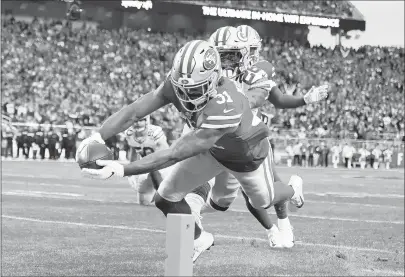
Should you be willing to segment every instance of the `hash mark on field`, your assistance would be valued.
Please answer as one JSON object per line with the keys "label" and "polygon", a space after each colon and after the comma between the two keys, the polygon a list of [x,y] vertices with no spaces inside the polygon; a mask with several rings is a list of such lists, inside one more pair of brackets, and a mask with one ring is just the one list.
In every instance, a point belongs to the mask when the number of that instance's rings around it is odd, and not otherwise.
{"label": "hash mark on field", "polygon": [[[155,233],[165,233],[165,230],[154,229],[148,228],[132,227],[123,225],[105,225],[86,223],[63,221],[59,221],[45,220],[33,218],[17,217],[19,216],[2,215],[2,218],[25,221],[41,223],[58,224],[75,226],[95,228],[104,228],[126,230],[137,231],[141,231]],[[356,247],[341,245],[319,244],[314,243],[296,242],[296,244],[306,246],[311,246],[324,248],[343,249],[355,251],[363,251],[380,253],[399,254],[404,254],[404,252],[389,251],[387,250],[370,248]],[[269,242],[265,239],[253,237],[245,237],[225,235],[215,235],[215,237],[222,238],[228,240],[254,240],[266,242]]]}

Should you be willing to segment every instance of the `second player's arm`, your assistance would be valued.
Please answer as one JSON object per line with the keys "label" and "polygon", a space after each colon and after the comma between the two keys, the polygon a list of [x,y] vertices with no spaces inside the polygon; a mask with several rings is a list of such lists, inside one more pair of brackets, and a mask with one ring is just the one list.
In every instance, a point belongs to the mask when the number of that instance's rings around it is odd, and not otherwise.
{"label": "second player's arm", "polygon": [[136,175],[153,171],[168,167],[176,163],[209,150],[222,136],[231,131],[234,128],[226,128],[222,129],[197,129],[185,135],[175,142],[167,149],[155,152],[138,161],[136,161],[124,166],[124,176]]}
{"label": "second player's arm", "polygon": [[135,122],[149,114],[168,104],[168,100],[164,97],[165,83],[162,83],[157,89],[146,94],[129,105],[124,107],[120,110],[109,117],[103,124],[99,130],[102,139],[105,140],[126,130]]}
{"label": "second player's arm", "polygon": [[306,105],[305,101],[303,96],[299,96],[287,95],[282,93],[277,86],[273,86],[269,92],[267,89],[261,88],[256,88],[250,89],[247,93],[251,108],[258,108],[262,106],[267,99],[271,103],[277,108],[284,109],[288,109],[295,108]]}

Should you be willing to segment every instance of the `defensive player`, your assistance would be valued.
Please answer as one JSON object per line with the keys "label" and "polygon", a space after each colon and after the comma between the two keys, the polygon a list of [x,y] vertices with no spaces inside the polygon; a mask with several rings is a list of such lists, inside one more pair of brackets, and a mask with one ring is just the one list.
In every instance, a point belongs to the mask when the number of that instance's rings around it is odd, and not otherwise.
{"label": "defensive player", "polygon": [[[125,138],[130,148],[129,153],[130,161],[134,161],[144,157],[156,151],[169,148],[166,136],[161,127],[150,123],[150,117],[149,115],[144,118],[136,122],[124,132]],[[158,170],[154,172],[130,176],[128,178],[129,183],[133,189],[137,192],[137,202],[142,205],[149,205],[153,203],[155,193],[162,179],[161,174]]]}
{"label": "defensive player", "polygon": [[[309,93],[304,96],[295,96],[283,95],[273,80],[274,74],[274,67],[267,61],[260,61],[259,56],[261,48],[261,39],[258,33],[251,26],[243,25],[236,28],[229,26],[220,28],[210,36],[210,42],[216,47],[220,54],[222,67],[225,75],[234,79],[248,97],[253,108],[252,113],[258,116],[258,107],[262,106],[267,99],[278,108],[295,108],[310,103],[316,102],[325,99],[327,95],[327,87],[313,88]],[[232,175],[228,180],[229,184],[225,187],[227,190],[223,190],[224,187],[213,187],[209,201],[206,201],[208,196],[208,189],[203,186],[200,191],[188,194],[186,199],[191,207],[194,214],[201,219],[200,212],[203,213],[217,211],[226,211],[229,207],[236,197],[240,186]],[[286,203],[279,203],[275,204],[275,209],[277,214],[279,227],[281,232],[279,233],[277,226],[273,225],[267,212],[263,209],[256,209],[251,206],[246,195],[241,191],[244,197],[249,211],[253,214],[266,230],[269,240],[270,246],[280,248],[284,247],[288,248],[294,246],[292,229],[287,214]],[[268,159],[270,166],[269,178],[274,182],[281,182],[274,168],[274,163],[272,159],[272,153],[270,152]],[[292,176],[289,182],[302,182],[301,178],[297,176]]]}
{"label": "defensive player", "polygon": [[[173,213],[191,214],[190,208],[184,198],[190,191],[220,174],[230,173],[237,178],[254,208],[266,208],[275,203],[289,199],[298,207],[302,207],[303,203],[302,184],[272,188],[267,175],[269,171],[266,159],[269,151],[268,128],[251,112],[248,100],[238,89],[234,82],[222,76],[220,57],[216,49],[207,41],[195,40],[184,45],[175,56],[172,69],[163,83],[155,90],[145,95],[119,111],[106,120],[99,131],[81,143],[80,148],[95,140],[100,142],[127,129],[135,122],[162,107],[171,103],[182,113],[193,130],[172,144],[169,149],[158,151],[125,166],[115,161],[97,161],[103,168],[98,170],[94,169],[82,169],[83,174],[88,177],[107,179],[114,175],[122,177],[151,172],[173,165],[168,176],[164,178],[155,196],[155,204],[164,214]],[[214,240],[212,235],[203,231],[196,224],[195,229],[194,254],[193,260],[212,245]],[[227,186],[227,179],[215,178],[216,185]]]}

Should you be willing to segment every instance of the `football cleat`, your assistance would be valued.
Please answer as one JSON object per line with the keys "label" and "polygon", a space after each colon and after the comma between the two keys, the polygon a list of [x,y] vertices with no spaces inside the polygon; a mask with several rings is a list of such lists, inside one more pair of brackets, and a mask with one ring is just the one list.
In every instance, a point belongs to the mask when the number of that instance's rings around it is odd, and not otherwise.
{"label": "football cleat", "polygon": [[194,247],[193,262],[195,263],[196,261],[203,252],[210,249],[210,247],[214,245],[214,238],[212,234],[204,231],[202,231],[200,237],[194,240]]}
{"label": "football cleat", "polygon": [[279,230],[277,226],[275,225],[273,225],[271,229],[266,230],[267,236],[268,236],[269,244],[271,248],[284,248],[282,238]]}
{"label": "football cleat", "polygon": [[303,182],[302,178],[296,175],[292,175],[288,184],[288,185],[292,187],[294,191],[294,195],[291,198],[288,204],[290,212],[296,212],[298,208],[301,208],[304,204],[303,186]]}

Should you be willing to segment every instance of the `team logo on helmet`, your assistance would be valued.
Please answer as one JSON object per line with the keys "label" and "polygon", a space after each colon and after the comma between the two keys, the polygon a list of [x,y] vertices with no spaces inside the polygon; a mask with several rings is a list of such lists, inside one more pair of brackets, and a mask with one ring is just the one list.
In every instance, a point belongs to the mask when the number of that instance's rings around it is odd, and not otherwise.
{"label": "team logo on helmet", "polygon": [[247,42],[248,41],[248,37],[246,33],[245,33],[240,30],[238,30],[237,35],[238,39],[243,42]]}
{"label": "team logo on helmet", "polygon": [[217,56],[214,49],[211,48],[207,50],[204,56],[203,67],[207,70],[212,70],[217,64]]}

